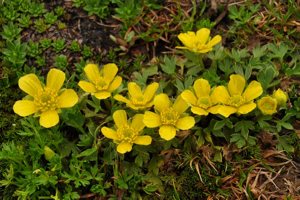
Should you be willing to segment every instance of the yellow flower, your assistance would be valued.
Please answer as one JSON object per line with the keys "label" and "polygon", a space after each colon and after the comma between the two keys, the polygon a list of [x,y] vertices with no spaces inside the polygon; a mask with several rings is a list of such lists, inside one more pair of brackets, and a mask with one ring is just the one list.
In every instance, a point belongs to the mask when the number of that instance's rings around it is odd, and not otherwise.
{"label": "yellow flower", "polygon": [[116,76],[117,72],[118,72],[118,68],[115,64],[111,63],[105,65],[99,70],[98,66],[94,64],[87,64],[84,69],[85,73],[87,77],[90,82],[86,81],[80,81],[78,84],[84,91],[90,93],[99,99],[105,99],[111,96],[111,93],[115,90],[121,85],[122,79],[120,76]]}
{"label": "yellow flower", "polygon": [[106,137],[114,140],[114,142],[118,144],[117,149],[118,152],[123,154],[132,150],[132,145],[134,144],[143,145],[147,145],[151,144],[152,140],[153,139],[149,136],[142,136],[141,133],[145,126],[143,122],[143,114],[136,114],[133,118],[131,122],[127,122],[127,115],[125,111],[123,110],[118,110],[114,112],[113,117],[115,124],[117,129],[115,130],[107,127],[103,127],[101,130],[102,134]]}
{"label": "yellow flower", "polygon": [[223,86],[219,86],[215,88],[211,96],[212,100],[221,104],[217,106],[217,112],[225,117],[227,117],[234,113],[242,114],[246,114],[250,112],[256,108],[256,104],[252,101],[261,95],[263,91],[262,87],[260,83],[256,81],[252,81],[244,91],[245,86],[245,82],[246,82],[244,77],[240,75],[231,75],[227,88]]}
{"label": "yellow flower", "polygon": [[143,92],[141,89],[135,82],[132,82],[128,83],[128,93],[129,99],[126,98],[120,95],[115,95],[114,98],[119,101],[126,103],[127,106],[135,110],[144,109],[151,107],[152,107],[153,103],[153,99],[156,92],[159,86],[159,84],[155,82],[147,86],[145,90]]}
{"label": "yellow flower", "polygon": [[148,111],[145,112],[144,117],[144,123],[147,127],[152,128],[159,127],[159,133],[161,137],[166,140],[170,140],[174,138],[176,134],[177,129],[183,130],[187,130],[193,127],[195,123],[194,117],[188,116],[183,116],[183,113],[187,110],[188,106],[184,100],[179,95],[173,105],[167,95],[163,93],[156,96],[154,100],[154,106],[156,113]]}
{"label": "yellow flower", "polygon": [[272,97],[276,99],[278,107],[279,106],[285,106],[288,99],[288,95],[280,89],[278,89],[273,93]]}
{"label": "yellow flower", "polygon": [[65,73],[57,69],[51,69],[47,75],[46,86],[43,86],[38,78],[35,74],[29,74],[24,76],[20,78],[18,83],[21,90],[25,92],[29,95],[26,99],[17,101],[13,107],[14,112],[19,115],[23,117],[28,116],[35,113],[40,116],[39,122],[41,126],[48,128],[54,126],[59,122],[59,118],[58,113],[61,108],[68,108],[74,106],[78,101],[78,97],[73,89],[69,89],[61,90],[63,84],[65,79]]}
{"label": "yellow flower", "polygon": [[201,115],[205,115],[205,116],[209,114],[209,112],[216,114],[217,110],[216,102],[214,102],[210,95],[211,91],[210,83],[206,80],[201,78],[196,80],[193,86],[193,91],[189,90],[186,90],[182,92],[181,96],[190,106],[191,104],[191,110],[194,114]]}
{"label": "yellow flower", "polygon": [[202,28],[196,32],[189,31],[186,33],[181,33],[178,35],[178,39],[182,42],[184,46],[178,46],[175,48],[183,49],[187,49],[193,52],[198,53],[206,53],[212,50],[213,46],[214,46],[220,42],[221,42],[222,39],[220,35],[217,35],[210,40],[210,30],[206,28]]}
{"label": "yellow flower", "polygon": [[276,99],[269,96],[268,96],[261,98],[257,103],[259,110],[261,110],[261,112],[265,115],[271,115],[275,113],[276,113],[277,106],[277,102]]}

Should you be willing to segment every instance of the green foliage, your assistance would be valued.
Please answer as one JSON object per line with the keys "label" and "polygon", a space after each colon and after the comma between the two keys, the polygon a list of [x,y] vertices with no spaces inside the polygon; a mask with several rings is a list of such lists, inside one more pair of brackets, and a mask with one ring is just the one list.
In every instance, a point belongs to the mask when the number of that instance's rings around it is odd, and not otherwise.
{"label": "green foliage", "polygon": [[54,41],[53,42],[51,45],[54,49],[56,53],[58,53],[62,51],[65,47],[66,46],[65,41],[64,39],[58,39]]}
{"label": "green foliage", "polygon": [[88,15],[92,15],[94,14],[101,18],[103,18],[107,16],[108,14],[108,6],[110,2],[110,0],[104,0],[100,1],[96,0],[85,0],[81,1],[77,1],[77,5],[80,4],[84,4],[83,9],[88,12]]}
{"label": "green foliage", "polygon": [[2,38],[5,40],[10,41],[8,42],[13,42],[13,40],[17,39],[22,30],[21,28],[20,28],[16,25],[12,23],[7,24],[9,25],[4,25],[3,27],[3,31],[1,33]]}
{"label": "green foliage", "polygon": [[68,61],[66,56],[64,55],[57,55],[59,56],[55,57],[54,64],[54,66],[60,69],[66,69],[68,65]]}
{"label": "green foliage", "polygon": [[143,9],[143,5],[142,1],[134,0],[126,0],[124,1],[117,1],[117,5],[118,7],[114,10],[116,14],[114,15],[117,17],[123,22],[126,30],[131,26],[137,23],[138,17],[139,16],[142,14]]}
{"label": "green foliage", "polygon": [[20,42],[20,40],[16,40],[13,42],[8,41],[7,44],[6,48],[3,49],[3,56],[4,54],[3,60],[8,62],[10,64],[15,68],[18,68],[22,66],[26,61],[26,56],[27,52],[26,51],[27,45],[25,44]]}
{"label": "green foliage", "polygon": [[44,15],[46,25],[47,24],[53,25],[57,20],[57,14],[56,16],[54,12],[49,12]]}
{"label": "green foliage", "polygon": [[[297,31],[298,7],[294,1],[267,3],[263,1],[258,4],[247,1],[229,5],[227,16],[222,4],[215,6],[204,1],[176,2],[164,2],[157,0],[102,0],[72,0],[72,9],[66,1],[61,7],[51,3],[32,0],[0,0],[0,56],[1,60],[0,79],[0,115],[3,116],[0,121],[0,199],[54,199],[73,200],[83,198],[112,199],[230,199],[241,193],[240,199],[257,197],[250,191],[248,184],[257,162],[264,164],[266,169],[278,170],[271,159],[266,162],[264,151],[283,151],[288,157],[295,158],[300,155],[299,136],[300,104],[298,80],[300,73],[300,61]],[[159,86],[156,94],[164,92],[173,100],[185,90],[194,91],[193,84],[199,77],[209,81],[212,90],[217,86],[227,86],[230,75],[235,73],[244,76],[246,80],[246,86],[253,80],[260,82],[264,91],[260,98],[271,94],[277,88],[283,89],[289,96],[287,105],[280,107],[275,114],[264,116],[257,108],[246,115],[234,114],[227,118],[216,114],[211,114],[200,116],[193,114],[189,108],[185,114],[194,116],[196,123],[192,129],[179,131],[173,140],[165,141],[160,138],[158,129],[144,128],[144,134],[152,137],[152,143],[148,146],[134,145],[132,151],[124,155],[117,153],[115,141],[105,138],[100,130],[104,126],[113,127],[113,112],[119,109],[125,109],[130,119],[136,113],[145,112],[131,110],[113,98],[115,94],[121,93],[128,96],[127,83],[132,80],[145,89],[149,83],[158,82]],[[71,109],[62,109],[59,114],[60,120],[58,125],[49,129],[41,128],[37,116],[21,118],[13,113],[13,103],[25,96],[17,87],[19,77],[32,72],[42,76],[50,67],[55,67],[63,70],[66,74],[66,87],[75,89],[79,97],[79,103]],[[117,63],[119,69],[118,73],[123,79],[122,85],[107,99],[100,100],[78,88],[78,80],[86,80],[83,69],[86,63],[97,63],[101,65],[107,63]],[[204,27],[211,28],[214,35],[219,34],[223,37],[222,44],[218,44],[210,53],[198,54],[181,50],[173,50],[178,43],[176,35],[180,32],[194,31]],[[95,22],[104,29],[109,27],[107,32],[119,47],[110,46],[108,41],[99,44],[100,48],[82,42],[82,38],[52,37],[53,31],[62,31],[62,36],[73,31],[81,35],[88,26],[88,20]],[[69,19],[70,10],[78,12],[80,17]],[[268,134],[270,138],[263,138],[262,134]],[[76,18],[85,18],[84,23]],[[248,196],[242,196],[246,191]],[[292,194],[286,198],[293,198]]]}

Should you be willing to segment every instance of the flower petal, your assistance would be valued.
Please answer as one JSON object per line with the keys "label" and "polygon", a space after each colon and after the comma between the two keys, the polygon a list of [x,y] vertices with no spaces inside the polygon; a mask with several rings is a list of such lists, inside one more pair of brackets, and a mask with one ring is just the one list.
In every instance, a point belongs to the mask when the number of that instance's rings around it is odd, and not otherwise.
{"label": "flower petal", "polygon": [[54,91],[58,92],[62,86],[65,80],[65,73],[63,71],[56,69],[50,69],[50,70],[47,75],[46,84],[47,87],[52,89]]}
{"label": "flower petal", "polygon": [[212,47],[207,46],[203,46],[203,47],[200,48],[202,49],[198,48],[196,52],[199,53],[208,53],[206,52],[212,51]]}
{"label": "flower petal", "polygon": [[202,115],[206,116],[210,113],[205,110],[199,107],[193,106],[192,105],[191,110],[193,113],[201,116]]}
{"label": "flower petal", "polygon": [[246,114],[250,112],[256,108],[256,104],[252,102],[251,103],[245,104],[239,107],[237,112],[240,114]]}
{"label": "flower petal", "polygon": [[213,40],[210,40],[207,44],[208,46],[213,47],[214,46],[220,42],[221,42],[222,38],[220,35],[216,35],[216,36],[211,39]]}
{"label": "flower petal", "polygon": [[187,130],[191,128],[195,125],[195,121],[194,117],[188,116],[181,118],[177,120],[176,125],[177,128],[181,130]]}
{"label": "flower petal", "polygon": [[178,39],[183,43],[183,45],[189,48],[192,48],[194,45],[196,41],[196,36],[195,32],[189,31],[186,33],[181,33],[178,35]]}
{"label": "flower petal", "polygon": [[95,85],[89,82],[85,81],[79,81],[78,85],[79,85],[80,88],[86,92],[91,93],[95,93],[96,91]]}
{"label": "flower petal", "polygon": [[223,86],[219,86],[217,87],[216,87],[213,91],[211,95],[211,99],[213,104],[220,103],[226,104],[228,99],[230,98],[230,96],[227,89],[225,89],[227,88]]}
{"label": "flower petal", "polygon": [[131,124],[131,128],[132,128],[137,131],[139,132],[140,131],[144,129],[145,125],[143,121],[144,115],[142,114],[136,114],[133,118]]}
{"label": "flower petal", "polygon": [[203,97],[209,96],[210,94],[210,92],[211,88],[209,82],[207,80],[200,78],[202,79],[197,79],[194,84],[193,86],[195,93],[198,98]]}
{"label": "flower petal", "polygon": [[181,49],[189,49],[187,47],[183,46],[177,46],[174,48]]}
{"label": "flower petal", "polygon": [[230,80],[228,84],[228,90],[231,96],[236,95],[242,95],[242,93],[245,87],[245,78],[243,76],[236,74],[230,76]]}
{"label": "flower petal", "polygon": [[158,95],[156,95],[156,97],[154,99],[154,108],[160,112],[161,112],[170,107],[171,106],[171,102],[169,98],[166,94],[162,93]]}
{"label": "flower petal", "polygon": [[34,102],[29,100],[18,100],[20,101],[16,101],[13,107],[14,112],[19,115],[23,117],[28,116],[36,112],[37,112],[37,108]]}
{"label": "flower petal", "polygon": [[210,30],[206,28],[202,28],[196,32],[197,40],[201,45],[207,44],[205,43],[208,41],[210,34]]}
{"label": "flower petal", "polygon": [[122,154],[127,153],[125,152],[130,152],[132,149],[132,144],[125,142],[120,143],[117,147],[117,151]]}
{"label": "flower petal", "polygon": [[103,66],[103,76],[106,82],[109,83],[114,79],[118,71],[118,69],[117,65],[113,63],[110,63]]}
{"label": "flower petal", "polygon": [[237,112],[237,109],[233,107],[230,106],[220,105],[218,107],[218,114],[222,114],[221,115],[227,118],[228,117],[232,114]]}
{"label": "flower petal", "polygon": [[107,127],[102,127],[101,130],[102,134],[107,138],[115,140],[118,140],[118,136],[115,130],[112,129]]}
{"label": "flower petal", "polygon": [[127,115],[125,111],[126,110],[118,110],[113,113],[113,118],[115,123],[118,128],[123,127],[123,126],[128,124],[127,121]]}
{"label": "flower petal", "polygon": [[160,114],[159,116],[158,114],[148,111],[146,111],[144,115],[143,122],[146,126],[150,128],[154,128],[160,126],[161,124]]}
{"label": "flower petal", "polygon": [[135,99],[143,97],[143,94],[139,85],[138,85],[134,82],[129,82],[127,87],[128,87],[129,98],[131,98]]}
{"label": "flower petal", "polygon": [[218,110],[220,105],[216,105],[211,107],[208,109],[208,112],[214,114],[218,114]]}
{"label": "flower petal", "polygon": [[59,120],[59,118],[58,114],[56,110],[51,110],[49,111],[48,111],[41,113],[39,121],[40,125],[46,128],[49,128],[54,126],[58,124]]}
{"label": "flower petal", "polygon": [[130,100],[129,100],[123,96],[118,94],[114,96],[114,99],[121,102],[128,103],[126,104],[130,103]]}
{"label": "flower petal", "polygon": [[96,98],[102,100],[100,99],[105,99],[111,96],[111,93],[107,91],[101,91],[94,94],[94,95]]}
{"label": "flower petal", "polygon": [[150,145],[152,141],[152,138],[149,136],[137,136],[137,137],[134,142],[135,144],[142,145]]}
{"label": "flower petal", "polygon": [[73,107],[78,101],[78,97],[76,93],[73,89],[67,89],[65,90],[64,90],[60,96],[59,96],[57,101],[59,109],[60,108],[66,108]]}
{"label": "flower petal", "polygon": [[154,96],[159,86],[159,84],[155,82],[147,86],[144,92],[144,101],[147,102],[148,102],[154,99]]}
{"label": "flower petal", "polygon": [[282,90],[280,88],[275,91],[273,93],[272,97],[276,99],[277,103],[279,106],[283,106],[286,105],[287,99],[288,101],[288,97],[287,93],[286,93]]}
{"label": "flower petal", "polygon": [[131,103],[133,102],[130,102],[126,104],[126,106],[134,110],[146,109],[145,108],[145,106],[135,105]]}
{"label": "flower petal", "polygon": [[197,99],[193,92],[189,90],[185,90],[181,93],[181,97],[185,100],[185,102],[191,105],[196,105],[197,103]]}
{"label": "flower petal", "polygon": [[20,78],[18,82],[20,89],[27,93],[28,94],[32,96],[35,96],[37,92],[43,89],[40,81],[36,75],[34,74],[29,74]]}
{"label": "flower petal", "polygon": [[260,111],[265,115],[271,115],[275,113],[276,113],[277,109],[277,101],[276,99],[269,96],[266,96],[262,98],[257,101],[257,105]]}
{"label": "flower petal", "polygon": [[112,92],[113,91],[115,90],[121,85],[122,81],[122,77],[118,76],[116,76],[109,86],[108,91]]}
{"label": "flower petal", "polygon": [[178,112],[179,115],[186,111],[187,110],[189,106],[181,96],[179,95],[175,101],[172,107],[173,107],[174,110]]}
{"label": "flower petal", "polygon": [[99,79],[100,75],[99,69],[97,65],[95,64],[87,64],[84,68],[85,73],[87,77],[92,83],[97,83],[95,82]]}
{"label": "flower petal", "polygon": [[175,127],[171,126],[161,126],[159,129],[159,133],[161,138],[166,140],[170,140],[174,138],[176,135],[176,131]]}
{"label": "flower petal", "polygon": [[243,94],[244,99],[245,97],[246,102],[252,101],[254,99],[258,97],[263,93],[263,89],[260,83],[256,81],[251,81],[247,88],[246,89]]}

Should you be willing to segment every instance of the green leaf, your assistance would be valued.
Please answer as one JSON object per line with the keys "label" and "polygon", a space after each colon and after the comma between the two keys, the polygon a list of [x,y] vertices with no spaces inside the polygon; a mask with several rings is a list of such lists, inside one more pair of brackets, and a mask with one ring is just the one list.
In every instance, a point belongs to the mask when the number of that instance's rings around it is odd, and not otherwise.
{"label": "green leaf", "polygon": [[158,68],[155,64],[154,66],[151,66],[147,68],[143,71],[143,76],[144,78],[147,77],[155,75],[158,73]]}
{"label": "green leaf", "polygon": [[175,57],[168,58],[170,57],[166,56],[164,58],[164,64],[162,64],[160,65],[162,69],[162,71],[166,73],[171,75],[175,73],[176,67],[176,61]]}
{"label": "green leaf", "polygon": [[254,124],[254,122],[248,120],[246,121],[247,120],[243,120],[238,122],[235,124],[235,132],[241,132],[242,136],[246,139],[248,138],[249,130],[253,130],[255,129]]}
{"label": "green leaf", "polygon": [[257,77],[257,80],[261,83],[263,88],[266,89],[270,87],[271,87],[271,83],[272,81],[277,75],[278,74],[275,68],[271,66],[268,66],[268,67],[260,71]]}
{"label": "green leaf", "polygon": [[259,58],[265,55],[266,54],[267,46],[268,45],[265,45],[261,47],[259,46],[255,47],[252,51],[254,59],[255,58]]}
{"label": "green leaf", "polygon": [[[289,123],[288,122],[276,121],[278,127],[279,126],[289,130],[294,130],[294,127]],[[281,131],[281,128],[280,129]]]}
{"label": "green leaf", "polygon": [[235,143],[239,149],[240,148],[241,148],[245,146],[246,145],[246,141],[244,137],[240,134],[238,133],[234,133],[236,134],[232,134],[231,137],[230,141],[231,143]]}
{"label": "green leaf", "polygon": [[225,120],[221,120],[223,121],[217,121],[214,125],[213,130],[219,130],[223,128],[225,124]]}
{"label": "green leaf", "polygon": [[185,88],[183,83],[178,79],[176,79],[175,82],[174,86],[178,89],[178,92],[182,92]]}
{"label": "green leaf", "polygon": [[97,153],[97,148],[96,147],[92,147],[92,148],[86,150],[82,152],[78,155],[77,154],[77,158],[82,157],[86,157],[91,155],[95,153],[96,151]]}
{"label": "green leaf", "polygon": [[294,146],[293,148],[293,144],[292,146],[289,141],[289,137],[287,136],[277,136],[279,144],[278,142],[277,147],[280,150],[285,150],[287,152],[291,153],[295,151]]}

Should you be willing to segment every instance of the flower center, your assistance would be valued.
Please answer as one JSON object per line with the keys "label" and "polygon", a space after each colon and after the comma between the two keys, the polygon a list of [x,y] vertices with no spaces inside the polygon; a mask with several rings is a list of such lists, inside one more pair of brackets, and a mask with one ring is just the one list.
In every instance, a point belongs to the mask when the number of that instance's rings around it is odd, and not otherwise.
{"label": "flower center", "polygon": [[57,101],[57,96],[58,98],[57,92],[54,91],[50,88],[45,87],[44,89],[39,92],[38,93],[36,97],[35,95],[34,102],[38,108],[39,111],[44,112],[51,110],[55,110],[58,108]]}
{"label": "flower center", "polygon": [[163,125],[175,125],[178,119],[179,119],[179,115],[178,112],[171,108],[170,108],[166,109],[167,110],[161,112],[160,114],[161,116],[161,120]]}
{"label": "flower center", "polygon": [[231,96],[228,100],[227,104],[234,107],[238,107],[244,104],[245,103],[245,99],[240,95],[235,95]]}
{"label": "flower center", "polygon": [[212,106],[212,105],[211,101],[209,97],[200,97],[197,101],[197,106],[201,108],[206,109]]}
{"label": "flower center", "polygon": [[120,140],[120,141],[124,142],[133,143],[133,142],[136,138],[138,136],[138,132],[134,130],[134,129],[127,125],[124,125],[124,126],[120,128],[117,130],[117,134]]}
{"label": "flower center", "polygon": [[101,77],[97,80],[96,81],[95,86],[97,90],[104,90],[108,89],[108,85],[109,86],[106,82],[103,77]]}
{"label": "flower center", "polygon": [[135,105],[140,106],[145,105],[145,102],[143,96],[138,96],[140,97],[134,98],[132,99],[132,103]]}
{"label": "flower center", "polygon": [[275,101],[265,101],[263,105],[263,108],[266,110],[268,110],[272,111],[276,109],[276,105],[277,106]]}

